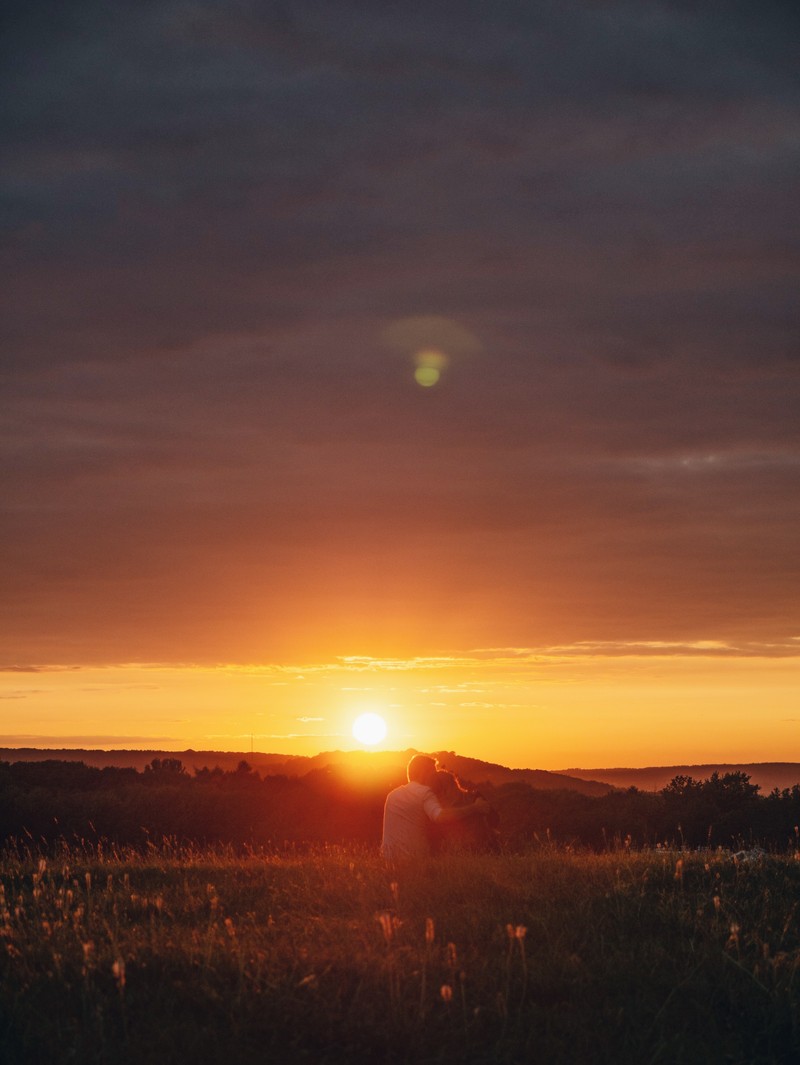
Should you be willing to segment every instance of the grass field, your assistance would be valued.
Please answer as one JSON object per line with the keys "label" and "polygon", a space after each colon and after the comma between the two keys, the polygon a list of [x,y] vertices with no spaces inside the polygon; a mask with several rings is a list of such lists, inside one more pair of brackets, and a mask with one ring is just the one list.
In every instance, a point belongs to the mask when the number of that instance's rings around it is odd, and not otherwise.
{"label": "grass field", "polygon": [[800,1060],[800,861],[791,855],[736,862],[729,853],[626,852],[598,855],[545,848],[522,855],[441,857],[427,869],[393,879],[373,852],[342,848],[255,855],[165,845],[142,854],[98,848],[65,849],[46,857],[10,849],[0,855],[0,1060],[8,1064],[101,1063],[399,1062],[664,1063],[793,1063]]}

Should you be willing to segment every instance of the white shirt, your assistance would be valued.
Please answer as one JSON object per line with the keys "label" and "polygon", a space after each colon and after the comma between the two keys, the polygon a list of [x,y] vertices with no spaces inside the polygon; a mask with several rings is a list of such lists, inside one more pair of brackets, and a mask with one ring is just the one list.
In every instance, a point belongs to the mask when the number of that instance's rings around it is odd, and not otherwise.
{"label": "white shirt", "polygon": [[442,808],[432,789],[414,780],[392,790],[386,798],[384,810],[382,853],[384,858],[390,861],[421,858],[429,855],[428,823],[439,818]]}

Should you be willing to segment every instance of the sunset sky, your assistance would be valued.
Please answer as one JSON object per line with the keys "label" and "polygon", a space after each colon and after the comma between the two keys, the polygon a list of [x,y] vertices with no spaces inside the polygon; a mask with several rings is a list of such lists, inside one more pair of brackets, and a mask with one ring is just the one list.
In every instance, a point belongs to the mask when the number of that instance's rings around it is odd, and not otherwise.
{"label": "sunset sky", "polygon": [[4,5],[2,44],[2,518],[0,524],[0,746],[192,747],[305,754],[355,746],[350,722],[364,708],[386,716],[388,748],[442,749],[528,768],[800,759],[800,411],[798,323],[800,100],[800,9],[780,2],[359,2],[20,0]]}

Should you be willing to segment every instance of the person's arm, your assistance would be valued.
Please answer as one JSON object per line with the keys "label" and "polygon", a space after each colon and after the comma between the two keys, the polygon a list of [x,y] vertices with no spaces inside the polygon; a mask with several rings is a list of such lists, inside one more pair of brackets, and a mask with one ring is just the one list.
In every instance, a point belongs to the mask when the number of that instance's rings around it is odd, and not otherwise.
{"label": "person's arm", "polygon": [[484,798],[478,798],[474,803],[462,806],[442,807],[441,812],[435,822],[439,824],[445,824],[454,822],[464,820],[477,814],[488,814],[491,808]]}

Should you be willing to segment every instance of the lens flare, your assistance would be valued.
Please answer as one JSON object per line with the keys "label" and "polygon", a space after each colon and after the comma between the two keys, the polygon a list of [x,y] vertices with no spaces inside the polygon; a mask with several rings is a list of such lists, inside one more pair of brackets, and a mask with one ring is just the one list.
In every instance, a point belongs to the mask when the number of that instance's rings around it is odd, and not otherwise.
{"label": "lens flare", "polygon": [[440,371],[434,368],[428,367],[417,367],[414,374],[416,382],[423,387],[431,387],[438,383],[440,376]]}
{"label": "lens flare", "polygon": [[437,384],[448,362],[448,356],[438,349],[426,348],[418,351],[414,358],[416,367],[414,373],[415,379],[420,386],[428,388]]}

